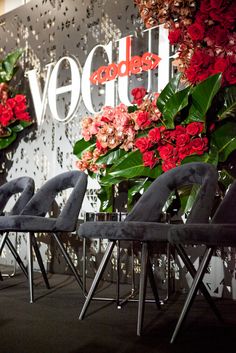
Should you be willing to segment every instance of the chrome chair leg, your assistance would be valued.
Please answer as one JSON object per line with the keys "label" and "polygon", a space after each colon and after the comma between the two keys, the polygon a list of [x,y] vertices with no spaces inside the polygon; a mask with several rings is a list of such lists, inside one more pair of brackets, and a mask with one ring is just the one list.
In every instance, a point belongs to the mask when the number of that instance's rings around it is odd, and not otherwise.
{"label": "chrome chair leg", "polygon": [[33,303],[34,301],[34,296],[33,279],[33,264],[32,247],[32,239],[30,233],[29,233],[27,237],[27,250],[28,268],[28,279],[29,283],[30,297],[30,303]]}
{"label": "chrome chair leg", "polygon": [[97,287],[105,269],[111,255],[114,247],[116,243],[115,241],[110,241],[112,242],[109,242],[106,250],[100,264],[94,279],[91,286],[80,314],[79,316],[79,320],[81,320],[83,319],[89,305],[91,301]]}
{"label": "chrome chair leg", "polygon": [[53,235],[63,255],[64,256],[67,263],[74,275],[81,289],[83,290],[83,284],[81,279],[71,259],[66,250],[66,249],[62,243],[58,234],[54,233],[53,234]]}
{"label": "chrome chair leg", "polygon": [[191,307],[194,299],[197,293],[198,289],[200,289],[205,272],[213,253],[213,248],[207,248],[205,251],[204,255],[193,281],[192,285],[189,292],[183,308],[171,339],[170,343],[174,343],[175,340]]}
{"label": "chrome chair leg", "polygon": [[39,248],[34,233],[30,233],[31,235],[31,240],[34,251],[40,268],[42,275],[44,279],[44,281],[46,285],[47,289],[50,289],[50,285],[48,280],[47,275],[43,262]]}
{"label": "chrome chair leg", "polygon": [[[193,265],[182,246],[178,244],[178,246],[176,243],[176,247],[177,251],[185,265],[191,276],[194,278],[197,272]],[[223,319],[212,298],[208,291],[203,282],[202,281],[199,285],[199,290],[201,291],[205,298],[208,303],[218,319],[221,321],[223,321]]]}
{"label": "chrome chair leg", "polygon": [[140,336],[142,331],[143,324],[143,320],[145,304],[146,289],[147,283],[147,277],[148,257],[148,245],[145,241],[142,245],[141,262],[141,271],[140,278],[139,295],[138,310],[137,329],[137,335]]}
{"label": "chrome chair leg", "polygon": [[[6,244],[10,250],[16,261],[20,267],[22,271],[26,277],[27,278],[28,278],[28,274],[27,269],[22,260],[18,254],[10,239],[8,238],[6,238]],[[9,276],[11,277],[16,273],[13,273],[13,274]]]}

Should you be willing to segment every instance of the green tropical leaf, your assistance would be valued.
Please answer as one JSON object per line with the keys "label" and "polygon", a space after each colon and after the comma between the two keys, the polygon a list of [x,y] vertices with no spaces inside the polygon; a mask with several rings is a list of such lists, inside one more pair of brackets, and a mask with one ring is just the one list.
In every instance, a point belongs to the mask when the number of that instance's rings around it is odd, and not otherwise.
{"label": "green tropical leaf", "polygon": [[217,74],[207,78],[207,79],[198,84],[193,88],[191,96],[192,100],[192,104],[189,111],[189,115],[185,122],[188,123],[195,121],[198,122],[204,122],[206,114],[212,103],[213,98],[219,90],[221,86],[221,82],[222,76],[221,74]]}
{"label": "green tropical leaf", "polygon": [[21,56],[23,52],[23,49],[19,49],[15,51],[8,54],[5,59],[2,60],[0,64],[0,82],[6,82],[10,81],[16,72],[16,66],[17,62]]}
{"label": "green tropical leaf", "polygon": [[229,188],[227,187],[236,179],[225,169],[223,169],[219,171],[218,175],[219,175],[218,179],[219,183],[222,183],[220,184],[224,185],[225,189]]}
{"label": "green tropical leaf", "polygon": [[8,137],[2,138],[0,138],[0,150],[7,148],[12,142],[16,139],[17,135],[15,132],[11,132],[13,133]]}
{"label": "green tropical leaf", "polygon": [[113,210],[113,190],[112,185],[110,186],[103,186],[97,193],[98,198],[100,201],[101,202],[100,209],[101,212],[112,212]]}
{"label": "green tropical leaf", "polygon": [[164,112],[165,106],[166,104],[173,95],[179,90],[179,86],[181,75],[180,73],[179,73],[172,78],[162,91],[159,96],[157,100],[157,106],[162,113]]}
{"label": "green tropical leaf", "polygon": [[152,178],[156,178],[158,176],[162,173],[161,166],[156,166],[155,168],[151,169],[148,167],[144,167],[143,164],[142,155],[139,150],[137,150],[126,154],[122,159],[122,160],[117,163],[110,169],[109,174],[114,177],[122,177],[125,179],[130,179],[139,176],[148,176]]}
{"label": "green tropical leaf", "polygon": [[173,94],[166,103],[163,113],[163,119],[166,126],[166,127],[171,129],[175,127],[174,120],[178,112],[179,112],[188,105],[188,100],[189,94],[191,91],[191,86],[189,86],[184,89]]}
{"label": "green tropical leaf", "polygon": [[224,100],[223,102],[223,106],[217,114],[220,120],[226,119],[227,118],[236,117],[236,86],[234,85],[235,86],[226,87],[222,89],[222,95]]}
{"label": "green tropical leaf", "polygon": [[218,149],[219,155],[219,160],[220,162],[224,162],[228,157],[236,148],[236,122],[230,121],[231,122],[227,122],[220,127],[216,130],[214,132],[212,135],[212,140],[214,144]]}
{"label": "green tropical leaf", "polygon": [[141,192],[142,190],[144,191],[150,186],[152,182],[147,178],[143,179],[144,178],[136,180],[135,179],[134,185],[128,191],[128,206],[132,205],[133,200],[134,196]]}
{"label": "green tropical leaf", "polygon": [[73,154],[75,155],[80,159],[83,153],[83,152],[92,150],[95,146],[96,145],[93,140],[87,141],[86,142],[83,138],[79,140],[75,143],[73,150]]}
{"label": "green tropical leaf", "polygon": [[116,150],[112,150],[105,155],[102,156],[98,158],[96,162],[100,164],[108,164],[108,165],[112,164],[122,157],[128,153],[124,150],[122,149],[118,149]]}
{"label": "green tropical leaf", "polygon": [[11,130],[17,133],[22,131],[23,130],[27,127],[31,125],[32,125],[33,122],[32,121],[28,122],[24,121],[20,121],[22,122],[19,122],[16,124],[12,126],[11,125]]}

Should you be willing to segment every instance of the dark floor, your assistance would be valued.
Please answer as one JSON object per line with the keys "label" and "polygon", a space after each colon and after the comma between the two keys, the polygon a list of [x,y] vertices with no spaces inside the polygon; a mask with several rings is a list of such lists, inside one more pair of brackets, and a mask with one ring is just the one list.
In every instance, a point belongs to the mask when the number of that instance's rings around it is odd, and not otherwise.
{"label": "dark floor", "polygon": [[[228,353],[236,351],[236,302],[228,299],[218,300],[217,304],[225,319],[224,325],[217,321],[202,297],[197,299],[178,339],[174,345],[169,345],[169,340],[183,303],[184,296],[172,298],[159,312],[153,304],[147,304],[145,314],[145,330],[142,337],[136,337],[137,303],[129,303],[119,310],[114,303],[93,301],[84,320],[79,322],[78,316],[84,301],[80,288],[71,276],[61,275],[49,275],[51,290],[46,290],[40,276],[36,274],[35,296],[37,301],[33,304],[29,304],[27,283],[23,275],[17,275],[13,278],[6,278],[0,284],[0,353],[129,353]],[[108,288],[109,292],[114,288]]]}

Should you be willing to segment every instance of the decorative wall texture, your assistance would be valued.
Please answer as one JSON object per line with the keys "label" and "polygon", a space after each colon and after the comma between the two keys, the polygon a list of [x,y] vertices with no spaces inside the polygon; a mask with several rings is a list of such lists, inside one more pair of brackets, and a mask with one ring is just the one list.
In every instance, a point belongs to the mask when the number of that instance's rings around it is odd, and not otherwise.
{"label": "decorative wall texture", "polygon": [[[140,39],[133,41],[132,55],[147,51],[148,39],[148,32],[142,32],[144,28],[132,1],[126,0],[32,0],[27,4],[0,18],[0,43],[1,51],[4,55],[17,47],[25,48],[20,69],[15,80],[15,89],[24,93],[30,98],[28,79],[25,75],[27,71],[36,68],[43,89],[46,76],[45,66],[67,55],[74,55],[79,61],[82,68],[90,51],[97,44],[106,44],[112,40],[114,44],[114,62],[118,56],[116,44],[118,39],[131,34]],[[15,177],[27,174],[35,179],[37,189],[46,180],[60,172],[75,169],[75,158],[72,153],[73,145],[80,135],[80,120],[87,113],[82,99],[76,115],[67,125],[52,119],[50,111],[47,107],[44,121],[39,128],[36,121],[29,129],[24,130],[22,138],[0,155],[0,183]],[[39,238],[41,249],[46,266],[50,271],[65,272],[65,264],[50,237],[42,233]],[[93,272],[96,267],[105,244],[95,241],[88,245],[88,272]],[[88,211],[98,211],[98,204],[96,194],[97,184],[90,179],[88,189],[82,208],[83,212]],[[82,258],[81,253],[82,245],[75,235],[71,235],[65,242],[74,261],[81,268]],[[166,285],[166,253],[157,256],[154,267],[160,286],[165,289]],[[220,296],[223,288],[223,261],[218,258],[219,263],[217,268],[221,271],[220,278],[214,279],[214,270],[209,280],[210,291]],[[123,247],[121,256],[122,279],[126,280],[130,278],[132,271],[127,249]],[[104,91],[101,87],[91,86],[95,110],[99,110],[104,104]],[[130,88],[147,84],[147,74],[141,74],[130,78]],[[70,96],[61,96],[58,102],[60,114],[66,114],[70,100]],[[232,264],[235,263],[235,258],[225,258],[225,267],[229,283],[231,280]],[[18,239],[19,254],[26,260],[24,234],[19,234]],[[96,53],[95,66],[98,67],[106,63],[106,55],[99,49]],[[152,50],[155,54],[159,52],[158,29],[153,34],[153,45]],[[14,263],[6,248],[0,262],[8,264]],[[65,83],[69,82],[70,78],[66,69],[60,73],[60,82]],[[113,279],[113,270],[116,266],[116,253],[106,276]],[[178,274],[182,265],[172,261],[171,266],[172,273]],[[157,90],[157,71],[153,71],[152,76],[153,90]],[[135,255],[135,273],[139,274],[139,250]],[[189,279],[186,273],[181,282],[180,287],[184,288]],[[58,202],[62,204],[68,195],[62,194]],[[30,108],[32,117],[36,116],[31,102]],[[171,73],[167,66],[166,78]],[[230,292],[230,283],[225,288]],[[158,53],[162,56],[170,53]]]}

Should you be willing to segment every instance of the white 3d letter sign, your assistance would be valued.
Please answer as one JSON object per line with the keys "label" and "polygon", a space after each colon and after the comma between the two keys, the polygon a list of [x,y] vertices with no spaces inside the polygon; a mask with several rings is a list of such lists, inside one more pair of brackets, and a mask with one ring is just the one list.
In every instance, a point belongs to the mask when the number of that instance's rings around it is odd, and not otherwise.
{"label": "white 3d letter sign", "polygon": [[[92,86],[98,84],[104,84],[104,105],[115,106],[115,102],[119,101],[127,105],[131,105],[129,98],[129,76],[136,74],[142,71],[147,71],[148,75],[148,84],[147,90],[151,92],[152,86],[152,79],[151,70],[155,69],[159,64],[158,71],[158,89],[159,91],[165,86],[169,79],[169,54],[168,31],[161,27],[159,29],[159,48],[161,60],[157,54],[152,53],[152,45],[151,32],[154,28],[146,30],[148,33],[148,51],[141,56],[131,56],[131,50],[132,36],[125,37],[118,40],[118,63],[114,63],[112,59],[113,53],[113,43],[110,42],[106,45],[98,45],[93,48],[89,54],[82,70],[78,59],[73,56],[66,56],[61,58],[55,63],[51,63],[46,66],[46,77],[43,90],[42,89],[35,69],[28,71],[27,73],[38,125],[42,125],[46,109],[47,103],[50,109],[52,117],[58,121],[68,123],[76,114],[82,97],[86,109],[92,114],[96,113],[93,102]],[[93,73],[92,70],[94,56],[99,47],[101,48],[107,56],[107,62],[106,66],[102,66]],[[58,85],[58,79],[59,75],[62,70],[65,65],[70,71],[70,84],[66,85]],[[70,102],[67,114],[61,112],[58,104],[60,95],[70,95]]]}

